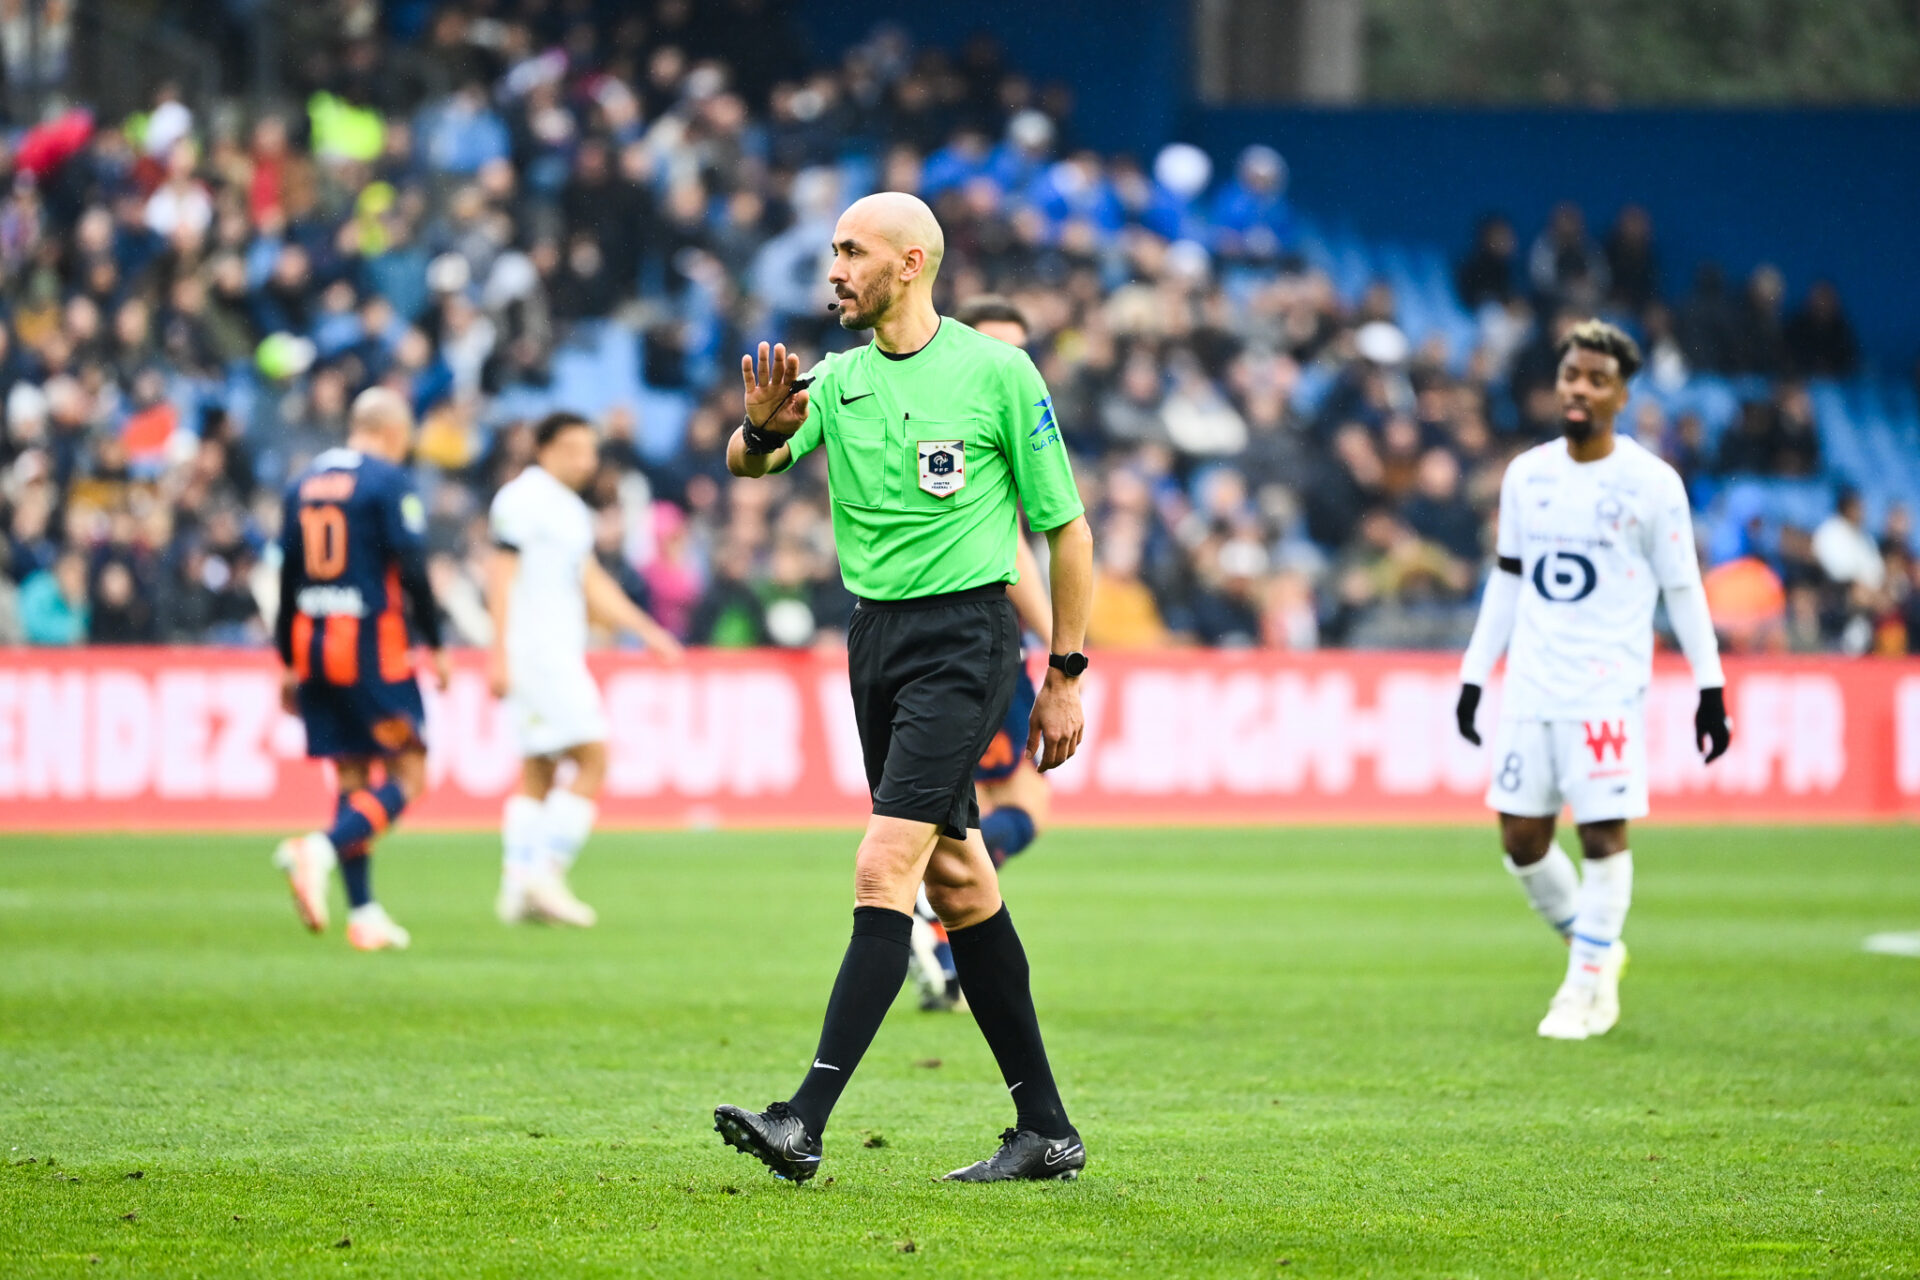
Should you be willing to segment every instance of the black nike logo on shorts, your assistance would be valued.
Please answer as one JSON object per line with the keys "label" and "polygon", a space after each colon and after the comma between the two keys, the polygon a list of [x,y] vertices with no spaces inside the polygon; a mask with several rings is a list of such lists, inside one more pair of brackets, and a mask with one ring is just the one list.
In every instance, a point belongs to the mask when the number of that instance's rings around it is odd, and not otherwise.
{"label": "black nike logo on shorts", "polygon": [[849,398],[842,393],[840,397],[840,403],[844,406],[872,396],[876,393],[869,392]]}

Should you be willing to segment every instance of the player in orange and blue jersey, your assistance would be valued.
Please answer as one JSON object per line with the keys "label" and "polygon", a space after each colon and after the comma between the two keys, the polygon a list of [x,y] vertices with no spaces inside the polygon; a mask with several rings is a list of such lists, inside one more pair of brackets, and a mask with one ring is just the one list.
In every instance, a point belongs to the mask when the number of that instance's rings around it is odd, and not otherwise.
{"label": "player in orange and blue jersey", "polygon": [[[317,933],[328,925],[327,891],[332,869],[339,868],[350,905],[347,941],[359,950],[405,949],[411,938],[372,897],[370,868],[372,844],[425,788],[424,706],[412,663],[415,634],[432,650],[439,689],[447,688],[449,669],[426,569],[425,509],[403,464],[410,446],[412,423],[407,403],[391,391],[375,387],[354,401],[346,446],[325,451],[293,482],[286,493],[276,642],[283,664],[283,703],[304,721],[308,757],[330,759],[336,768],[339,795],[330,829],[281,842],[273,860],[288,878],[301,919]],[[374,764],[385,774],[376,785]]]}
{"label": "player in orange and blue jersey", "polygon": [[[973,775],[981,817],[980,831],[996,869],[1031,845],[1044,826],[1050,806],[1051,787],[1030,756],[1030,719],[1037,695],[1030,673],[1023,664],[1006,719],[977,764]],[[911,971],[920,989],[922,1009],[930,1012],[963,1008],[957,975],[945,931],[923,893],[916,906]],[[1016,543],[1017,581],[1007,589],[1024,631],[1037,636],[1041,652],[1050,650],[1051,603],[1034,554],[1023,536]],[[1024,316],[1010,300],[994,295],[981,295],[958,304],[955,318],[982,333],[1023,348],[1030,334]]]}

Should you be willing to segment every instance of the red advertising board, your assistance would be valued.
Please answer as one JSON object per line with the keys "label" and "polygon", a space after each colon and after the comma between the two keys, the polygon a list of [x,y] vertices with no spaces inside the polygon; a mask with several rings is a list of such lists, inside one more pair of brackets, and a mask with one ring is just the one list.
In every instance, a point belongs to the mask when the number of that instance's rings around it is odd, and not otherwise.
{"label": "red advertising board", "polygon": [[[1486,753],[1459,740],[1453,728],[1456,659],[1440,654],[1189,652],[1098,656],[1083,685],[1089,727],[1079,757],[1054,774],[1058,821],[1171,823],[1479,820],[1488,767]],[[269,653],[188,649],[18,650],[0,650],[0,830],[303,829],[328,811],[328,777],[304,757],[302,729],[277,706],[277,670]],[[859,823],[866,810],[866,786],[849,706],[844,656],[822,652],[704,652],[671,667],[620,653],[595,657],[613,731],[603,813],[606,823],[655,826]],[[1648,698],[1647,741],[1655,818],[1682,820],[1852,820],[1920,817],[1920,662],[1785,659],[1728,661],[1734,749],[1710,769],[1700,766],[1692,741],[1693,690],[1682,665],[1662,663]],[[505,719],[487,692],[477,656],[466,656],[447,694],[428,693],[432,793],[407,814],[409,825],[490,827],[518,769]],[[1480,714],[1486,729],[1499,709],[1497,686]]]}

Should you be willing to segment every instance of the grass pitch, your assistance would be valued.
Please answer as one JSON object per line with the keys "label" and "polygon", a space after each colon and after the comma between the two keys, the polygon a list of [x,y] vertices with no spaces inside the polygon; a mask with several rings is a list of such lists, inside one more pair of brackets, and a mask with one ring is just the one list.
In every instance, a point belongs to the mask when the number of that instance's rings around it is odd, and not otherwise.
{"label": "grass pitch", "polygon": [[1920,960],[1862,953],[1867,933],[1920,928],[1920,843],[1912,829],[1672,829],[1649,823],[1636,834],[1638,881],[1622,1025],[1603,1041],[1560,1045],[1533,1035],[1564,957],[1500,870],[1491,830],[1072,831],[1050,834],[1007,875],[1054,1061],[1092,1162],[1076,1185],[957,1187],[933,1179],[988,1152],[1012,1111],[971,1020],[897,1006],[833,1120],[821,1176],[803,1188],[777,1182],[710,1132],[710,1107],[785,1097],[806,1066],[849,923],[852,836],[830,833],[599,835],[575,877],[603,920],[590,934],[499,927],[490,916],[497,853],[489,837],[405,834],[387,842],[376,871],[383,900],[416,937],[410,954],[365,956],[301,932],[258,838],[0,840],[0,1275],[451,1275],[1920,1276]]}

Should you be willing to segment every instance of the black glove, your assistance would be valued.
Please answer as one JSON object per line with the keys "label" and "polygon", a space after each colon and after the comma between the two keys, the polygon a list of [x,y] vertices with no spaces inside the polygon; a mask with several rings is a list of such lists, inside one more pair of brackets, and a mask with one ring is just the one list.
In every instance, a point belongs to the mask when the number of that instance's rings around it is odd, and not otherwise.
{"label": "black glove", "polygon": [[1731,738],[1731,730],[1725,704],[1723,687],[1710,687],[1701,690],[1694,721],[1697,747],[1704,753],[1704,762],[1710,764],[1728,750]]}
{"label": "black glove", "polygon": [[1475,727],[1475,717],[1482,693],[1481,686],[1471,683],[1463,683],[1456,707],[1456,723],[1461,736],[1476,746],[1481,745],[1482,740]]}

